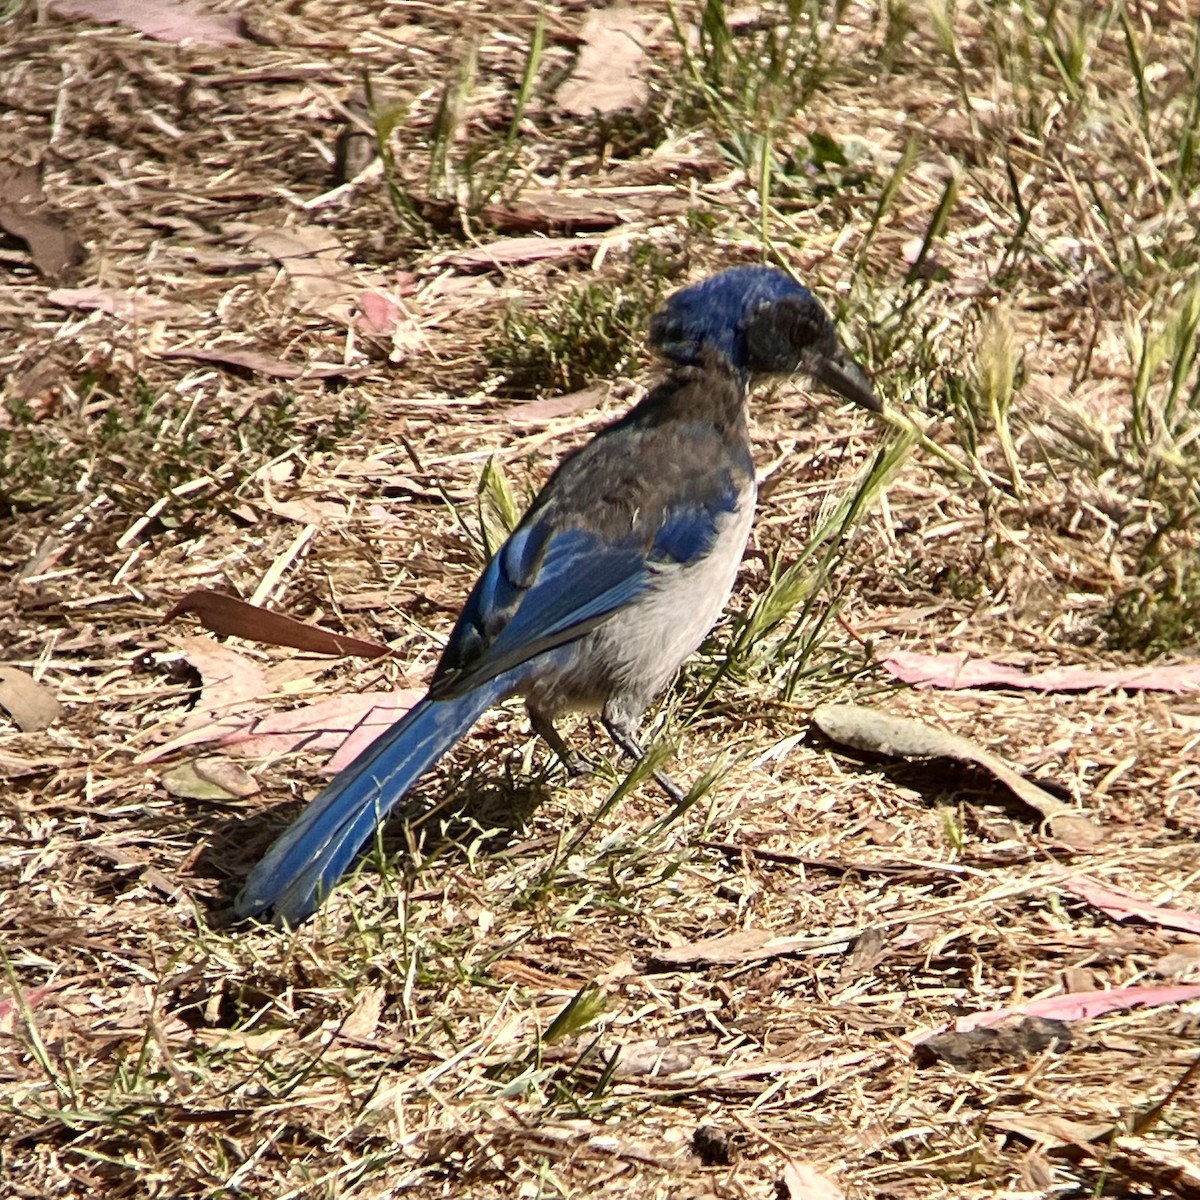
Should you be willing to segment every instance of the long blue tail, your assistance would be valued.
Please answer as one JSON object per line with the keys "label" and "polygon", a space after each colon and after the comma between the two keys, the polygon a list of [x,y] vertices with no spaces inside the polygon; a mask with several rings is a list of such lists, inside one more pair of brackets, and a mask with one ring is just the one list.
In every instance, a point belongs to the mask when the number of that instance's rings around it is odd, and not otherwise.
{"label": "long blue tail", "polygon": [[311,915],[349,866],[387,813],[400,801],[416,780],[465,734],[484,711],[510,691],[503,677],[486,682],[461,696],[445,700],[422,699],[403,718],[374,741],[325,788],[273,844],[249,876],[234,905],[240,916],[256,916],[270,911],[277,924],[297,925]]}

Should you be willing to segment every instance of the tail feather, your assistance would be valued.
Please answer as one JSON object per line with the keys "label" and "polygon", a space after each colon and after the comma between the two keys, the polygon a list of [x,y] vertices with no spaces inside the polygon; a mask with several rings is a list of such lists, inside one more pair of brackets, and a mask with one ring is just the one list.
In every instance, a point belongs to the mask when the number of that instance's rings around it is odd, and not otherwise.
{"label": "tail feather", "polygon": [[240,916],[255,916],[271,912],[275,923],[297,925],[310,916],[350,865],[377,826],[419,778],[431,766],[465,734],[484,711],[508,692],[504,679],[497,679],[450,700],[430,700],[427,696],[370,745],[328,785],[276,841],[252,871],[234,905]]}

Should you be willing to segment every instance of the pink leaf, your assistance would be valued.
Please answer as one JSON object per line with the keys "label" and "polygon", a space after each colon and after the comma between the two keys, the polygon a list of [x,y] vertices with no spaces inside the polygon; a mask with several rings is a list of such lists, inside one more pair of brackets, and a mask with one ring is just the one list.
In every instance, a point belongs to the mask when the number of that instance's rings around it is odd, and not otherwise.
{"label": "pink leaf", "polygon": [[233,45],[245,43],[239,18],[232,15],[212,15],[195,8],[168,0],[48,0],[48,10],[66,19],[90,20],[102,24],[124,24],[156,40],[172,42],[191,41],[213,45]]}
{"label": "pink leaf", "polygon": [[1156,1007],[1200,998],[1200,984],[1161,987],[1135,986],[1105,990],[1069,993],[1008,1008],[995,1009],[959,1018],[954,1025],[957,1032],[966,1032],[977,1027],[994,1025],[1014,1015],[1034,1016],[1065,1021],[1086,1019],[1123,1009]]}
{"label": "pink leaf", "polygon": [[1038,691],[1072,691],[1102,689],[1154,690],[1182,694],[1200,692],[1200,662],[1118,669],[1096,669],[1070,667],[1027,673],[1018,668],[982,659],[970,659],[965,655],[948,654],[928,655],[904,651],[893,651],[881,660],[885,669],[903,681],[915,685],[957,690],[976,687],[999,686]]}
{"label": "pink leaf", "polygon": [[1086,876],[1073,878],[1064,876],[1060,882],[1060,886],[1117,920],[1137,918],[1157,926],[1200,934],[1200,913],[1191,912],[1154,904],[1145,898],[1121,889],[1108,887]]}
{"label": "pink leaf", "polygon": [[355,325],[365,332],[375,334],[391,334],[397,327],[403,314],[400,305],[382,292],[369,290],[361,293],[357,301],[357,314],[354,320]]}
{"label": "pink leaf", "polygon": [[334,697],[283,713],[277,713],[252,721],[240,729],[223,732],[219,743],[240,757],[274,758],[299,749],[337,751],[323,769],[333,774],[348,763],[422,698],[425,692],[415,689],[402,689],[394,692],[367,693]]}

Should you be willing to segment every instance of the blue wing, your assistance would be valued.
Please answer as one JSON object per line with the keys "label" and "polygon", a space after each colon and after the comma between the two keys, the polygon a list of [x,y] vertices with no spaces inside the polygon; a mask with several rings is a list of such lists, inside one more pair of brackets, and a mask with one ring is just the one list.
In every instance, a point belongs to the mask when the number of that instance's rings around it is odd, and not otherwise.
{"label": "blue wing", "polygon": [[459,695],[550,649],[578,639],[649,589],[656,567],[668,563],[687,564],[703,556],[714,543],[719,515],[737,506],[737,491],[731,476],[707,504],[693,503],[668,509],[659,521],[635,520],[627,533],[615,539],[577,526],[555,528],[553,511],[530,514],[492,559],[472,590],[448,643],[429,691],[437,699]]}

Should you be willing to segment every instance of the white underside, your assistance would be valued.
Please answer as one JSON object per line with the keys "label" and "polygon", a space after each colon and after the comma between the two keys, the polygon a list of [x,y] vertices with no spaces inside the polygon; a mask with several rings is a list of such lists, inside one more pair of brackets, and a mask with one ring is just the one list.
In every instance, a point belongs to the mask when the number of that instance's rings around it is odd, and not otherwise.
{"label": "white underside", "polygon": [[[719,617],[731,593],[753,520],[756,496],[754,485],[749,483],[733,512],[719,516],[715,543],[707,555],[691,565],[657,565],[651,587],[642,597],[618,612],[578,643],[571,661],[558,679],[548,672],[528,694],[530,705],[552,718],[568,711],[601,711],[608,703],[635,719],[668,684],[684,660],[699,646]],[[595,688],[580,685],[587,679],[595,679]],[[567,677],[572,681],[569,690],[562,686]]]}

